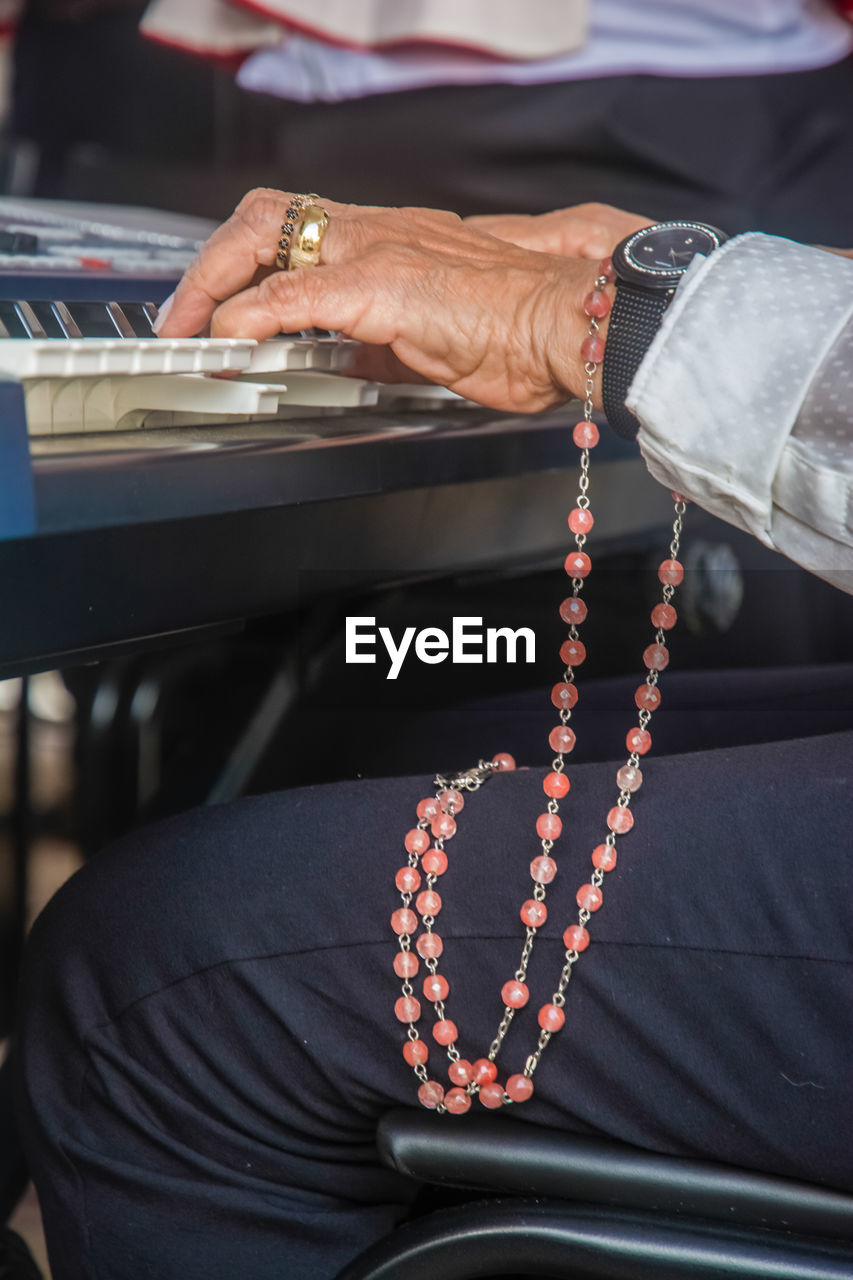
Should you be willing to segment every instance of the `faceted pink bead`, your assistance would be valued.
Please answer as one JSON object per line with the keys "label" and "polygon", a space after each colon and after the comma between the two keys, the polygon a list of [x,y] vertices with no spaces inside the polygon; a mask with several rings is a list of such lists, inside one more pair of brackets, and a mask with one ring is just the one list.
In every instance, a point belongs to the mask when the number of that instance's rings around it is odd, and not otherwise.
{"label": "faceted pink bead", "polygon": [[559,709],[567,708],[571,709],[577,704],[578,698],[578,692],[574,683],[562,681],[554,685],[551,692],[551,700],[553,705]]}
{"label": "faceted pink bead", "polygon": [[530,872],[532,877],[537,883],[544,884],[550,883],[554,878],[557,872],[557,865],[554,859],[545,855],[541,855],[532,860],[530,866]]}
{"label": "faceted pink bead", "polygon": [[442,812],[431,821],[430,827],[432,834],[435,838],[440,838],[449,839],[455,834],[457,827],[456,821],[452,815]]}
{"label": "faceted pink bead", "polygon": [[449,990],[449,984],[445,978],[439,974],[431,974],[424,979],[423,988],[424,997],[432,1002],[443,1000],[447,997]]}
{"label": "faceted pink bead", "polygon": [[661,694],[659,689],[655,686],[644,683],[637,688],[634,698],[635,703],[639,709],[653,711],[659,707],[661,702]]}
{"label": "faceted pink bead", "polygon": [[589,944],[589,935],[587,931],[583,926],[577,924],[568,927],[564,932],[563,937],[563,943],[567,950],[581,952],[585,950]]}
{"label": "faceted pink bead", "polygon": [[604,355],[605,345],[604,340],[598,335],[588,335],[582,342],[580,350],[581,357],[584,362],[597,364],[601,362]]}
{"label": "faceted pink bead", "polygon": [[413,828],[406,834],[404,842],[405,847],[408,852],[420,854],[429,846],[430,840],[425,830],[418,828]]}
{"label": "faceted pink bead", "polygon": [[440,912],[442,905],[442,900],[440,895],[436,891],[427,889],[419,893],[416,899],[416,907],[421,916],[435,916]]}
{"label": "faceted pink bead", "polygon": [[443,1019],[435,1022],[432,1031],[433,1036],[437,1043],[446,1046],[456,1040],[458,1036],[458,1031],[455,1023],[448,1019]]}
{"label": "faceted pink bead", "polygon": [[684,570],[682,565],[679,561],[672,559],[666,559],[659,564],[658,575],[659,579],[662,583],[675,586],[680,584],[683,579]]}
{"label": "faceted pink bead", "polygon": [[469,1110],[471,1105],[471,1097],[465,1089],[461,1088],[452,1088],[445,1094],[444,1103],[447,1111],[451,1114],[463,1114]]}
{"label": "faceted pink bead", "polygon": [[461,792],[456,789],[446,789],[441,791],[438,797],[442,808],[447,812],[452,806],[455,813],[460,812],[464,807],[464,798]]}
{"label": "faceted pink bead", "polygon": [[499,1109],[504,1103],[504,1087],[496,1081],[482,1084],[479,1091],[479,1098],[482,1105],[489,1109]]}
{"label": "faceted pink bead", "polygon": [[520,1008],[527,1004],[529,997],[529,990],[525,983],[512,979],[504,984],[501,990],[501,997],[505,1005],[511,1008]]}
{"label": "faceted pink bead", "polygon": [[598,274],[605,276],[607,280],[611,283],[615,282],[617,275],[612,263],[612,258],[608,256],[602,259],[598,265]]}
{"label": "faceted pink bead", "polygon": [[567,725],[558,725],[551,732],[548,739],[549,744],[554,752],[560,754],[569,752],[573,749],[576,740],[576,736],[573,730]]}
{"label": "faceted pink bead", "polygon": [[622,766],[617,772],[616,778],[619,789],[628,791],[632,793],[636,792],[641,787],[643,779],[642,772],[638,766],[629,763]]}
{"label": "faceted pink bead", "polygon": [[677,623],[677,613],[674,607],[670,604],[660,603],[653,608],[651,614],[651,619],[653,626],[666,630],[670,629]]}
{"label": "faceted pink bead", "polygon": [[415,947],[423,959],[438,959],[442,954],[443,950],[443,940],[438,934],[432,931],[428,931],[421,934],[416,940]]}
{"label": "faceted pink bead", "polygon": [[408,908],[399,908],[391,915],[391,926],[394,931],[400,935],[411,933],[416,930],[418,922],[415,913]]}
{"label": "faceted pink bead", "polygon": [[594,866],[604,872],[609,872],[615,867],[617,860],[617,852],[615,848],[605,843],[601,843],[595,848],[592,855],[592,861]]}
{"label": "faceted pink bead", "polygon": [[599,319],[609,314],[611,307],[610,297],[602,291],[594,289],[584,297],[582,306],[586,315]]}
{"label": "faceted pink bead", "polygon": [[543,781],[543,789],[548,796],[552,798],[561,798],[565,796],[570,789],[570,780],[564,772],[550,772]]}
{"label": "faceted pink bead", "polygon": [[473,1078],[473,1073],[472,1064],[467,1060],[461,1058],[450,1063],[448,1070],[448,1075],[451,1081],[456,1085],[461,1086],[465,1086],[471,1082]]}
{"label": "faceted pink bead", "polygon": [[419,888],[421,881],[421,877],[419,871],[415,868],[408,866],[404,866],[397,871],[395,879],[396,886],[401,893],[409,893],[414,892]]}
{"label": "faceted pink bead", "polygon": [[479,1058],[473,1064],[472,1069],[473,1081],[481,1086],[486,1083],[496,1080],[497,1076],[497,1066],[493,1061],[487,1058]]}
{"label": "faceted pink bead", "polygon": [[419,966],[418,958],[410,951],[399,951],[396,955],[394,961],[394,970],[396,975],[402,979],[410,978],[417,973]]}
{"label": "faceted pink bead", "polygon": [[547,909],[545,904],[535,899],[530,899],[523,904],[520,913],[521,920],[527,926],[537,928],[542,926],[547,919]]}
{"label": "faceted pink bead", "polygon": [[640,755],[646,754],[651,746],[651,734],[646,730],[638,727],[630,730],[626,737],[626,744],[629,752],[635,752]]}
{"label": "faceted pink bead", "polygon": [[564,599],[559,608],[559,614],[563,621],[568,625],[579,625],[585,620],[588,611],[586,603],[580,598],[575,596]]}
{"label": "faceted pink bead", "polygon": [[676,491],[671,491],[670,495],[674,502],[681,502],[689,505],[692,500]]}
{"label": "faceted pink bead", "polygon": [[634,824],[634,819],[633,815],[629,809],[620,805],[615,805],[608,812],[606,821],[609,828],[617,834],[624,834],[631,830]]}
{"label": "faceted pink bead", "polygon": [[444,1100],[444,1089],[438,1082],[430,1080],[422,1083],[418,1090],[418,1096],[419,1100],[424,1107],[428,1109],[436,1109]]}
{"label": "faceted pink bead", "polygon": [[426,874],[440,876],[446,871],[448,864],[447,854],[443,850],[435,848],[431,848],[421,857],[421,866]]}
{"label": "faceted pink bead", "polygon": [[420,1017],[421,1009],[420,1003],[416,998],[409,996],[400,996],[395,1003],[395,1015],[401,1022],[408,1023],[417,1021]]}
{"label": "faceted pink bead", "polygon": [[497,764],[499,771],[513,771],[516,767],[516,762],[513,756],[508,753],[498,753],[493,758],[493,763]]}
{"label": "faceted pink bead", "polygon": [[593,448],[599,443],[599,432],[597,426],[592,422],[588,422],[584,421],[576,425],[573,431],[573,441],[578,448]]}
{"label": "faceted pink bead", "polygon": [[545,1030],[552,1032],[558,1031],[565,1024],[565,1014],[561,1008],[551,1003],[547,1003],[540,1008],[538,1015],[538,1021],[540,1026]]}
{"label": "faceted pink bead", "polygon": [[562,830],[562,821],[556,814],[544,813],[537,818],[536,827],[537,833],[541,839],[548,840],[556,840],[559,836]]}
{"label": "faceted pink bead", "polygon": [[425,819],[430,820],[440,812],[440,806],[438,800],[434,797],[426,797],[418,803],[416,812],[419,819]]}
{"label": "faceted pink bead", "polygon": [[566,558],[564,567],[567,574],[573,578],[577,577],[583,579],[588,575],[591,569],[591,561],[589,556],[583,552],[575,551],[570,553]]}
{"label": "faceted pink bead", "polygon": [[585,659],[586,655],[586,650],[584,645],[581,641],[569,639],[562,644],[559,653],[560,658],[566,667],[572,667],[581,665]]}
{"label": "faceted pink bead", "polygon": [[576,534],[588,533],[593,526],[594,520],[591,512],[587,509],[580,508],[576,508],[568,515],[568,524],[571,531]]}
{"label": "faceted pink bead", "polygon": [[533,1081],[528,1077],[519,1073],[509,1077],[506,1084],[506,1092],[513,1102],[519,1103],[527,1100],[533,1094]]}
{"label": "faceted pink bead", "polygon": [[664,644],[653,643],[644,650],[643,657],[644,664],[651,670],[661,670],[665,669],[669,662],[669,653],[667,648]]}
{"label": "faceted pink bead", "polygon": [[403,1055],[407,1063],[412,1067],[424,1064],[428,1058],[428,1048],[426,1044],[423,1040],[407,1040],[403,1049]]}
{"label": "faceted pink bead", "polygon": [[590,883],[581,886],[577,892],[576,899],[579,907],[588,911],[593,912],[597,911],[601,906],[603,901],[603,896],[600,889]]}

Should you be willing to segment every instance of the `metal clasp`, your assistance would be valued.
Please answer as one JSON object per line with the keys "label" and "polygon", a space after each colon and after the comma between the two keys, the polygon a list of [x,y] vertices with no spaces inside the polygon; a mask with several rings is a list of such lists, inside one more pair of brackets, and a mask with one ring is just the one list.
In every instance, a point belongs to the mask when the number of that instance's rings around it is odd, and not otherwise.
{"label": "metal clasp", "polygon": [[441,775],[436,775],[435,785],[440,788],[475,791],[498,770],[498,766],[493,762],[480,760],[476,766],[462,772],[449,779]]}

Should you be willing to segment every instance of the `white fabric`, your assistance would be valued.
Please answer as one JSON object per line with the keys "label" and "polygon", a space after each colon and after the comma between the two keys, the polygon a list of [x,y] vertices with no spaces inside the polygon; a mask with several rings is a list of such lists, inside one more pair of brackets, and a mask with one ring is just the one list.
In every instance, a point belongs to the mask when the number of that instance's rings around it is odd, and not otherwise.
{"label": "white fabric", "polygon": [[[543,33],[543,47],[551,46],[552,54],[530,62],[529,44],[522,46],[507,19],[495,11],[490,27],[481,29],[480,45],[503,53],[505,61],[482,58],[463,49],[419,47],[357,50],[337,47],[310,36],[293,34],[273,48],[264,49],[245,61],[237,76],[242,87],[299,101],[330,101],[445,84],[509,83],[519,85],[636,73],[689,76],[757,74],[792,72],[828,65],[845,57],[853,47],[852,31],[827,0],[692,0],[688,5],[681,0],[591,0],[589,36],[583,46],[565,53],[553,23]],[[531,5],[515,5],[516,23],[530,20]],[[548,0],[549,7],[560,12],[567,0]],[[419,8],[429,11],[432,0],[420,0]],[[360,6],[346,0],[354,16]],[[462,43],[477,44],[471,37]]]}
{"label": "white fabric", "polygon": [[502,58],[537,59],[575,48],[585,41],[587,0],[508,0],[324,0],[319,6],[316,0],[263,0],[258,7],[287,26],[314,34],[330,43],[370,47],[393,43],[420,41],[478,49]]}
{"label": "white fabric", "polygon": [[281,40],[283,31],[308,32],[321,47],[350,46],[350,55],[357,63],[360,49],[399,43],[433,43],[480,52],[474,61],[489,62],[494,58],[541,59],[579,47],[587,36],[587,0],[526,0],[522,6],[515,0],[327,0],[320,6],[313,0],[252,0],[243,7],[240,0],[152,0],[141,22],[145,35],[192,49],[239,53],[269,44],[271,39]]}
{"label": "white fabric", "polygon": [[233,6],[222,0],[151,0],[142,17],[140,27],[142,34],[152,39],[205,56],[226,57],[245,55],[263,46],[277,44],[283,35],[280,23],[260,20],[257,15]]}
{"label": "white fabric", "polygon": [[773,237],[751,234],[734,238],[707,259],[696,261],[684,278],[630,389],[626,402],[641,422],[638,442],[652,476],[719,517],[747,531],[814,572],[853,593],[853,260]]}

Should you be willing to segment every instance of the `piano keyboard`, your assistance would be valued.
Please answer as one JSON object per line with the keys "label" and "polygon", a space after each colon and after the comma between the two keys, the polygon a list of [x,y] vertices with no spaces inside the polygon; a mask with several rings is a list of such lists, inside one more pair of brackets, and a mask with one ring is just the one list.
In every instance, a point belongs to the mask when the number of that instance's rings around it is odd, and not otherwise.
{"label": "piano keyboard", "polygon": [[285,335],[263,342],[233,339],[157,339],[151,328],[157,311],[150,303],[0,301],[0,378],[22,383],[29,435],[54,436],[280,419],[299,414],[358,408],[401,401],[433,404],[438,400],[464,401],[439,388],[386,388],[339,373],[356,344],[339,336],[319,333]]}

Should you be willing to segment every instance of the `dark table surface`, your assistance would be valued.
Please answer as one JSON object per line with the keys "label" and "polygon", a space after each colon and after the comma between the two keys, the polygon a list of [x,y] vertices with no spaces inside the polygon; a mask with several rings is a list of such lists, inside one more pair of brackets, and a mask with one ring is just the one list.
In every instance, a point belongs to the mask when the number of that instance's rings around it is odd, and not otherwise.
{"label": "dark table surface", "polygon": [[[102,658],[126,647],[169,642],[182,634],[285,611],[321,596],[369,585],[493,568],[543,565],[566,553],[566,515],[574,504],[578,453],[571,440],[572,409],[526,418],[463,407],[439,411],[352,414],[277,423],[56,438],[26,443],[7,429],[0,488],[0,570],[5,606],[0,638],[0,676]],[[616,543],[665,526],[671,517],[670,497],[648,477],[636,450],[605,432],[593,458],[592,487],[597,542]],[[0,407],[0,417],[10,424],[14,406]]]}

